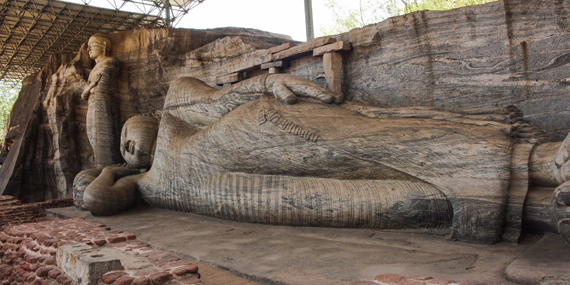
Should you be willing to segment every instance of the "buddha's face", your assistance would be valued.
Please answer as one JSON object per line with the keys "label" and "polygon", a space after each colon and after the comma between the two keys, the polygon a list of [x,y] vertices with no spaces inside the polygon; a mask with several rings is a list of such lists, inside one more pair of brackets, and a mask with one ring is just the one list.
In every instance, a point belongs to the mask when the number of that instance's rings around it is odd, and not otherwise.
{"label": "buddha's face", "polygon": [[92,59],[96,59],[102,55],[106,54],[105,53],[105,47],[101,44],[97,42],[89,40],[88,49],[89,57]]}
{"label": "buddha's face", "polygon": [[131,168],[142,169],[149,169],[152,165],[156,143],[159,122],[155,117],[149,116],[139,116],[130,119],[124,124],[121,135],[121,152],[123,157]]}

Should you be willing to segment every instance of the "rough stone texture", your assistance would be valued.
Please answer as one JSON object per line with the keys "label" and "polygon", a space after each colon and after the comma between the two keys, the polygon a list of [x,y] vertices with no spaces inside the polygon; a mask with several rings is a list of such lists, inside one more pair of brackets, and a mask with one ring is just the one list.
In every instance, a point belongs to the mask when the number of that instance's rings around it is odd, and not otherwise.
{"label": "rough stone texture", "polygon": [[[87,102],[80,98],[94,63],[90,60],[85,45],[74,58],[69,54],[52,57],[42,71],[24,80],[21,94],[14,106],[7,129],[2,155],[6,157],[0,175],[0,189],[4,195],[13,195],[25,202],[33,202],[59,198],[71,198],[73,181],[79,170],[95,168],[95,162],[86,131]],[[202,71],[193,73],[207,74],[212,83],[223,71],[198,68],[202,65],[212,65],[225,71],[228,64],[220,66],[220,62],[231,61],[241,62],[239,55],[290,41],[290,37],[260,31],[234,28],[208,30],[158,29],[128,31],[110,35],[113,46],[112,56],[119,60],[121,72],[119,89],[121,123],[133,115],[161,109],[170,82],[178,78],[191,65]],[[202,46],[214,42],[211,46],[219,46],[218,51],[225,49],[224,41],[229,41],[231,46],[225,55],[216,54],[211,55],[205,50],[198,50]],[[182,60],[187,55],[195,59]],[[259,65],[266,58],[259,58]]]}
{"label": "rough stone texture", "polygon": [[[337,36],[335,40],[350,40],[353,49],[343,55],[343,90],[348,99],[373,106],[392,107],[410,106],[453,107],[489,107],[513,104],[520,108],[534,124],[559,134],[569,131],[570,122],[566,105],[558,102],[564,101],[568,80],[558,80],[568,75],[567,56],[568,33],[565,22],[567,2],[507,0],[484,5],[443,12],[420,12],[394,18]],[[198,77],[212,87],[219,76],[241,72],[249,77],[263,73],[259,67],[273,58],[293,60],[286,72],[300,75],[323,84],[323,64],[321,58],[304,55],[306,47],[316,47],[319,42],[330,42],[334,40],[321,39],[277,52],[278,56],[267,54],[267,48],[281,44],[287,39],[260,33],[226,37],[231,31],[140,30],[111,35],[111,40],[117,48],[112,55],[121,61],[120,110],[123,121],[134,114],[161,109],[166,90],[176,78],[183,76]],[[85,85],[85,79],[91,65],[83,50],[77,57],[55,72],[57,64],[48,66],[45,72],[27,81],[23,98],[38,96],[26,101],[39,106],[31,108],[38,116],[25,115],[10,122],[7,143],[12,149],[0,176],[0,188],[10,183],[5,192],[16,193],[24,199],[43,199],[48,196],[69,196],[73,173],[93,165],[82,134],[84,107],[79,104],[57,105],[62,96],[71,102]],[[453,202],[454,210],[487,212],[488,216],[496,217],[493,211],[504,206],[501,202],[483,207],[464,197]],[[74,111],[60,119],[76,122],[75,129],[48,127],[44,123],[50,114],[60,114],[59,109]],[[29,171],[46,185],[45,189],[26,187],[34,193],[20,194],[22,174]],[[27,136],[16,136],[23,129],[27,133],[37,126],[42,126],[44,138],[28,140]],[[504,219],[500,217],[488,226],[494,229],[493,237],[480,238],[494,241]],[[316,132],[306,129],[296,130],[292,132],[311,141]],[[287,126],[279,124],[276,113],[272,111],[270,122],[286,131]],[[504,184],[502,172],[486,169]],[[25,141],[33,141],[35,150],[41,148],[42,152],[29,151]],[[462,229],[460,235],[468,235],[471,229]],[[485,232],[473,231],[474,239]],[[487,220],[477,218],[475,222],[485,224]],[[486,153],[493,159],[506,158]],[[498,169],[505,170],[505,165],[495,164]],[[479,184],[492,183],[480,178]],[[465,223],[456,220],[454,227]],[[225,182],[223,177],[212,182]],[[231,215],[221,210],[218,215]],[[16,105],[22,109],[23,100]],[[505,197],[493,197],[503,201]],[[508,213],[520,214],[519,210]]]}
{"label": "rough stone texture", "polygon": [[[69,244],[59,247],[58,249],[56,257],[58,267],[59,267],[79,285],[96,285],[105,273],[112,271],[120,270],[124,269],[119,258],[113,254],[108,254],[85,244]],[[36,275],[40,276],[37,272]]]}
{"label": "rough stone texture", "polygon": [[[566,60],[569,33],[566,24],[569,1],[536,1],[506,0],[479,6],[441,12],[419,12],[394,18],[337,36],[338,40],[349,40],[354,48],[344,56],[343,89],[348,99],[373,105],[386,107],[421,106],[474,107],[516,105],[538,126],[557,133],[559,137],[570,129],[569,111],[564,101],[568,85],[559,81],[570,73]],[[79,99],[92,65],[84,48],[74,60],[68,55],[54,57],[42,72],[26,80],[8,127],[5,146],[11,150],[0,175],[0,189],[27,202],[70,197],[73,178],[82,169],[93,168],[94,162],[85,131],[86,103]],[[268,60],[267,48],[279,45],[289,39],[250,30],[228,29],[202,31],[153,29],[132,31],[111,35],[114,49],[112,55],[121,62],[120,108],[121,122],[133,115],[160,109],[170,83],[181,76],[194,76],[213,86],[217,77],[246,69],[249,76],[260,73],[255,68]],[[309,55],[292,61],[285,72],[297,74],[324,84],[322,60]],[[24,172],[28,179],[22,179]]]}
{"label": "rough stone texture", "polygon": [[101,34],[96,34],[90,37],[88,44],[89,57],[97,62],[90,73],[86,86],[81,95],[81,99],[88,101],[88,108],[86,118],[86,130],[93,153],[95,165],[101,167],[115,164],[121,162],[119,135],[120,133],[119,109],[120,103],[118,94],[120,90],[119,88],[120,68],[118,60],[110,55],[112,44],[107,35]]}
{"label": "rough stone texture", "polygon": [[[389,229],[424,229],[449,233],[451,238],[470,242],[489,243],[499,242],[506,226],[514,229],[510,240],[518,240],[529,171],[527,167],[531,150],[543,148],[542,144],[533,145],[542,134],[524,121],[516,108],[441,109],[431,108],[378,108],[348,101],[337,105],[341,97],[304,78],[283,74],[273,74],[249,79],[220,90],[208,86],[198,79],[184,77],[172,84],[167,95],[160,122],[151,116],[135,116],[123,125],[123,156],[132,169],[151,169],[143,175],[138,172],[125,176],[129,169],[120,166],[106,167],[86,189],[82,197],[87,209],[96,215],[110,214],[131,204],[128,197],[135,198],[135,188],[148,204],[174,210],[194,212],[236,221],[301,226],[355,227]],[[558,167],[554,165],[558,148],[539,161],[553,165],[552,174],[566,176],[568,152],[565,146],[569,141],[556,144],[565,158]],[[302,97],[322,101],[316,103]]]}
{"label": "rough stone texture", "polygon": [[570,71],[567,62],[569,34],[567,20],[570,1],[542,1],[506,0],[473,7],[437,12],[419,12],[392,18],[377,24],[354,30],[339,37],[351,41],[353,50],[344,61],[347,65],[344,89],[348,99],[384,107],[421,106],[473,107],[515,105],[539,127],[565,135],[570,126],[568,104],[559,104],[566,99],[568,85],[560,82],[560,78],[567,78]]}
{"label": "rough stone texture", "polygon": [[570,250],[567,243],[559,236],[551,234],[546,234],[542,239],[526,252],[518,259],[511,263],[506,269],[505,274],[507,279],[518,284],[568,284],[570,281]]}

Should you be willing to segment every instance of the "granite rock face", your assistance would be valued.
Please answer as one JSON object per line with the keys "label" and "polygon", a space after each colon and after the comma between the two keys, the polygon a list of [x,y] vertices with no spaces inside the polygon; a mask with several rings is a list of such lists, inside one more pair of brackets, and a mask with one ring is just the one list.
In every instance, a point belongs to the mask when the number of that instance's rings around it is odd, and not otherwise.
{"label": "granite rock face", "polygon": [[389,19],[380,23],[355,30],[340,36],[352,42],[353,52],[348,54],[344,89],[348,99],[368,104],[387,107],[419,106],[482,107],[515,105],[537,126],[564,136],[570,125],[570,106],[566,101],[569,87],[567,79],[570,73],[568,44],[570,37],[568,33],[570,1],[540,1],[506,0],[482,5],[447,11],[419,12]]}
{"label": "granite rock face", "polygon": [[[570,108],[565,99],[570,75],[568,61],[570,34],[568,27],[570,1],[538,1],[506,0],[483,5],[442,12],[420,12],[392,18],[332,38],[351,42],[352,49],[343,53],[342,88],[347,100],[380,107],[498,107],[516,105],[534,125],[549,131],[552,139],[559,139],[570,130]],[[72,196],[72,180],[80,170],[94,168],[93,154],[85,130],[87,103],[79,98],[93,65],[84,47],[75,58],[65,55],[54,57],[42,72],[27,78],[7,128],[6,146],[10,148],[0,174],[0,190],[27,202]],[[169,86],[179,77],[195,77],[214,87],[218,77],[233,74],[246,78],[266,73],[260,66],[272,59],[266,49],[290,42],[290,38],[258,31],[232,28],[200,31],[177,29],[136,30],[109,35],[113,45],[112,55],[120,62],[119,95],[121,124],[134,115],[161,110]],[[323,58],[301,53],[298,57],[287,59],[280,72],[295,74],[326,85]]]}
{"label": "granite rock face", "polygon": [[[72,197],[72,188],[74,177],[81,169],[91,169],[96,167],[92,149],[87,136],[86,128],[87,102],[81,99],[81,94],[87,84],[87,80],[94,63],[88,55],[85,45],[74,58],[69,55],[54,56],[42,71],[25,79],[19,98],[15,104],[7,129],[4,147],[2,154],[5,158],[0,179],[0,188],[4,193],[13,195],[25,202],[30,202]],[[259,31],[233,28],[210,30],[144,29],[109,35],[113,43],[112,56],[119,60],[121,71],[119,82],[120,112],[121,124],[131,116],[161,109],[170,82],[182,75],[171,69],[183,69],[185,65],[195,65],[198,70],[202,64],[213,64],[217,66],[226,59],[230,60],[243,54],[291,41],[289,37]],[[228,55],[224,54],[207,55],[207,50],[197,49],[213,42],[212,46],[221,45],[222,53],[225,41],[229,41]],[[184,60],[185,55],[193,53],[194,59]],[[193,76],[200,76],[195,70]]]}

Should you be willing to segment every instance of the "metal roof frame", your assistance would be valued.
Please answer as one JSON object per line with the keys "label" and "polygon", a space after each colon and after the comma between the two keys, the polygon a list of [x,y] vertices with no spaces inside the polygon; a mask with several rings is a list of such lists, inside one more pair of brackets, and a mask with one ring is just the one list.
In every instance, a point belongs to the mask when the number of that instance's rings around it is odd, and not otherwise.
{"label": "metal roof frame", "polygon": [[[144,8],[143,13],[136,13],[120,11],[121,5],[114,0],[107,1],[115,3],[114,10],[95,7],[88,5],[91,0],[82,0],[84,4],[77,4],[53,0],[0,0],[0,80],[20,80],[40,70],[52,54],[63,53],[76,53],[82,44],[95,32],[108,33],[133,29],[143,27],[170,27],[174,19],[205,0],[189,1],[186,7],[167,7],[171,4],[162,0],[147,1],[141,0],[119,0],[123,5],[127,2],[134,2],[143,6],[154,6]],[[162,16],[166,8],[169,12]],[[178,14],[170,16],[174,11]]]}
{"label": "metal roof frame", "polygon": [[[114,9],[121,10],[127,7],[132,9],[135,8],[141,13],[151,15],[164,15],[164,19],[166,26],[171,27],[175,26],[185,14],[198,5],[204,2],[206,0],[106,0]],[[94,0],[80,0],[85,4],[89,4]]]}

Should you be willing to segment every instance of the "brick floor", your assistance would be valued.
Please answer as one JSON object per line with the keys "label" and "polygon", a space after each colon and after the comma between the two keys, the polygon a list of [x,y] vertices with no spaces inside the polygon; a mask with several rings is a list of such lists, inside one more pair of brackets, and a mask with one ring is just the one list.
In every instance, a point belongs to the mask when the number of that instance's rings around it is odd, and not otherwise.
{"label": "brick floor", "polygon": [[64,199],[52,200],[44,202],[22,204],[22,202],[11,196],[4,195],[0,197],[0,226],[9,225],[15,225],[23,223],[36,222],[41,221],[46,219],[45,209],[66,207],[73,205],[73,199]]}
{"label": "brick floor", "polygon": [[189,261],[165,252],[151,248],[145,244],[137,241],[134,234],[114,230],[103,224],[85,220],[81,218],[63,220],[47,218],[44,209],[70,206],[70,199],[24,204],[10,196],[0,196],[0,285],[17,284],[29,284],[40,285],[63,284],[77,284],[57,266],[56,254],[58,247],[68,244],[84,243],[95,248],[106,246],[110,246],[129,254],[153,265],[150,269],[116,271],[107,273],[99,280],[99,284],[133,285],[138,284],[192,284],[203,285],[196,265]]}

